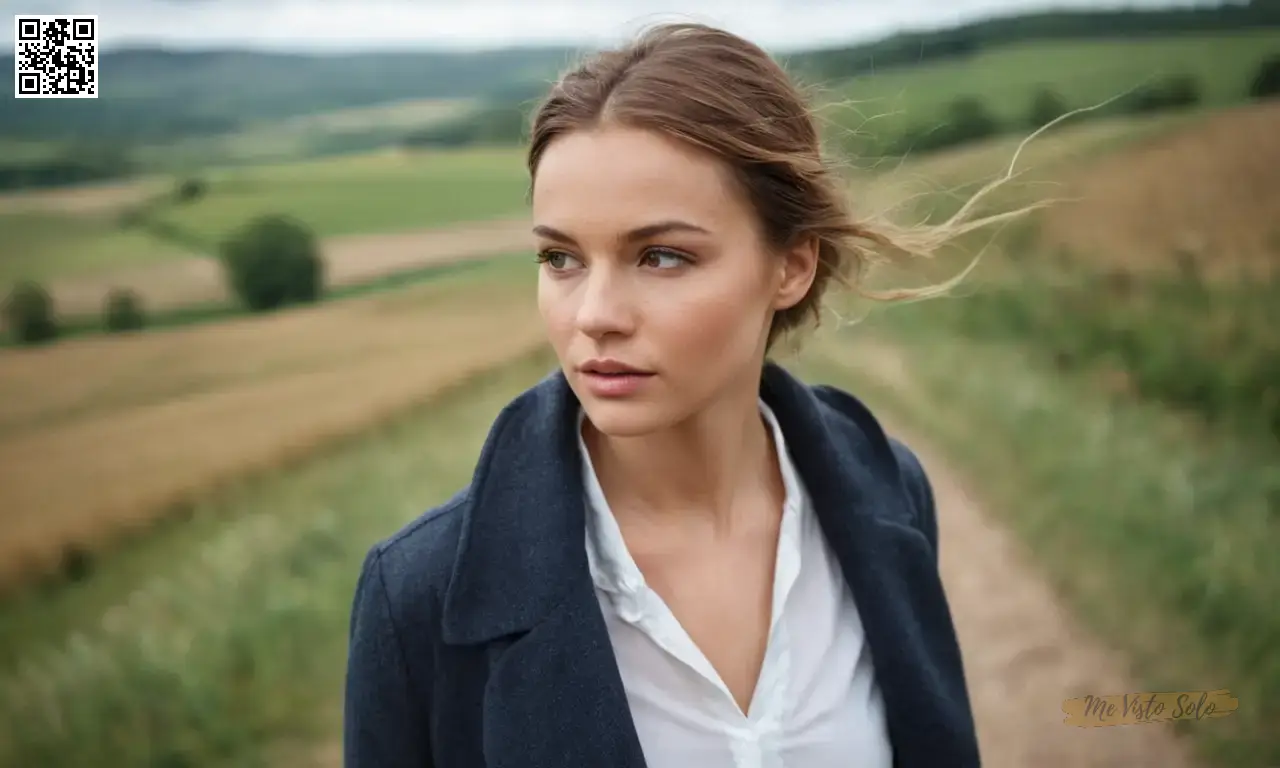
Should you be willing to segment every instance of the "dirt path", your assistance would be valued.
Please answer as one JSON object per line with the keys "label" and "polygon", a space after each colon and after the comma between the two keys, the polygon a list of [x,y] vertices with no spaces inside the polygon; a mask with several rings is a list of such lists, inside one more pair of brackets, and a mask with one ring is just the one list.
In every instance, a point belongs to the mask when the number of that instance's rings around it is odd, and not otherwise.
{"label": "dirt path", "polygon": [[[323,240],[322,248],[329,285],[346,285],[412,269],[528,248],[531,244],[527,220],[518,218],[396,233],[333,237]],[[221,267],[214,259],[194,256],[186,259],[122,270],[104,275],[58,281],[49,286],[59,312],[66,314],[92,314],[101,311],[105,295],[114,287],[128,287],[138,292],[149,311],[221,301],[228,298]]]}

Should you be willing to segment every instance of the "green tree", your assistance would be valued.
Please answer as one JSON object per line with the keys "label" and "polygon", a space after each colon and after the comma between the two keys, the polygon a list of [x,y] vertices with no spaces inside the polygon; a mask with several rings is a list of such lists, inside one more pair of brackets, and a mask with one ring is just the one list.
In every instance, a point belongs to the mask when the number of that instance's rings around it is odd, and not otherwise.
{"label": "green tree", "polygon": [[1275,54],[1261,63],[1250,85],[1249,94],[1251,98],[1261,99],[1280,95],[1280,54]]}
{"label": "green tree", "polygon": [[57,338],[59,330],[55,315],[52,297],[41,285],[33,281],[22,281],[14,286],[3,302],[2,311],[5,323],[12,338],[22,345],[33,345],[47,342]]}
{"label": "green tree", "polygon": [[305,224],[284,215],[268,214],[254,219],[228,237],[221,245],[220,256],[232,291],[252,311],[264,311],[279,308],[290,304],[315,302],[323,293],[324,267],[316,237]]}
{"label": "green tree", "polygon": [[134,291],[124,288],[112,289],[104,303],[104,326],[110,332],[127,332],[141,329],[145,326],[146,320],[140,297]]}

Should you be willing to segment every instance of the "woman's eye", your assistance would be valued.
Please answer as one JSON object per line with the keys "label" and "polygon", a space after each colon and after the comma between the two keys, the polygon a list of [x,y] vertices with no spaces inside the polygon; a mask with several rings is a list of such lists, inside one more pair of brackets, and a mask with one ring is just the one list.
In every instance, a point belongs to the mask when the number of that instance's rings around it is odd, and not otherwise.
{"label": "woman's eye", "polygon": [[572,267],[578,263],[576,259],[570,255],[562,251],[545,251],[538,255],[538,261],[548,264],[554,270],[561,270]]}
{"label": "woman's eye", "polygon": [[645,265],[657,269],[667,269],[679,267],[688,263],[688,259],[682,255],[674,252],[660,249],[654,249],[644,253],[642,260]]}

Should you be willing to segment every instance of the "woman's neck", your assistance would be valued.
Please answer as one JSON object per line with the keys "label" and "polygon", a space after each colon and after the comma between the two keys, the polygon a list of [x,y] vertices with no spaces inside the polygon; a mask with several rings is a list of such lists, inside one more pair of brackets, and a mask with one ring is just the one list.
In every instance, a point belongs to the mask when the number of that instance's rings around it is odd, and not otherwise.
{"label": "woman's neck", "polygon": [[742,518],[761,505],[738,503],[744,499],[759,499],[761,494],[781,500],[782,482],[773,440],[759,410],[757,390],[745,389],[717,400],[711,407],[668,429],[640,437],[619,438],[602,435],[586,421],[582,429],[595,471],[616,518],[647,526],[694,525],[719,535],[730,534],[742,525],[756,523]]}

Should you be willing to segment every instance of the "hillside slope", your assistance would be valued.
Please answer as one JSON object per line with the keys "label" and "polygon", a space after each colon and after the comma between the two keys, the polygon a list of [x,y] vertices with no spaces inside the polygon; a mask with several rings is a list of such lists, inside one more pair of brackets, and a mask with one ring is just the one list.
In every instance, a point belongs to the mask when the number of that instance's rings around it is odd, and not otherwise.
{"label": "hillside slope", "polygon": [[[12,78],[0,80],[0,134],[8,137],[49,139],[100,138],[154,140],[231,131],[244,123],[410,99],[453,99],[508,92],[514,84],[551,77],[576,53],[569,48],[515,48],[471,53],[430,52],[309,55],[238,51],[185,52],[150,49],[133,49],[103,52],[100,64],[100,95],[98,99],[14,100]],[[14,57],[0,57],[0,68],[13,72]]]}
{"label": "hillside slope", "polygon": [[1049,243],[1064,246],[1082,258],[1153,267],[1174,267],[1178,252],[1193,252],[1211,270],[1233,271],[1241,266],[1271,270],[1280,264],[1280,101],[1271,101],[1214,114],[1187,128],[1159,137],[1072,174],[1066,179],[1073,202],[1057,206],[1045,217],[1043,233]]}

